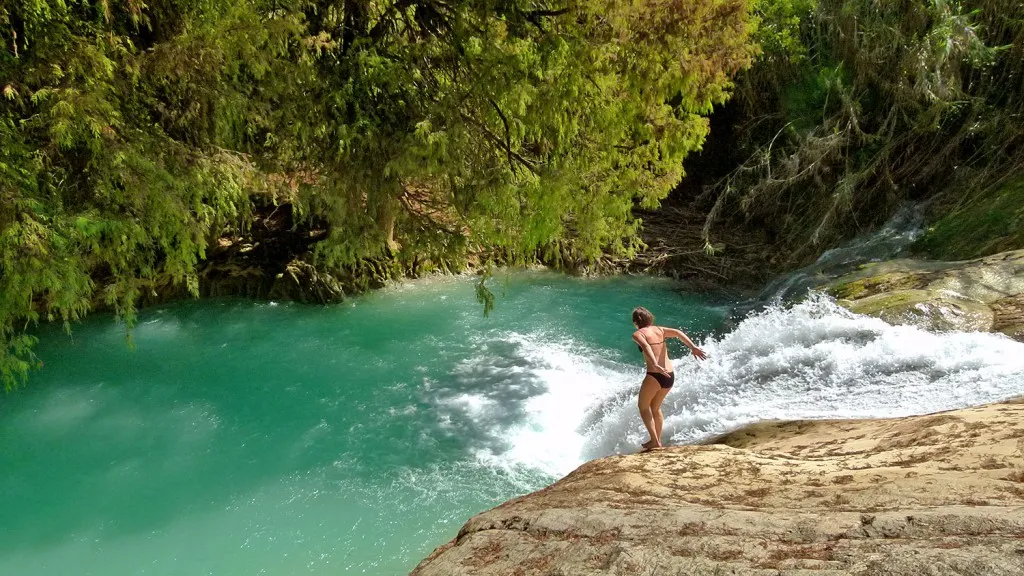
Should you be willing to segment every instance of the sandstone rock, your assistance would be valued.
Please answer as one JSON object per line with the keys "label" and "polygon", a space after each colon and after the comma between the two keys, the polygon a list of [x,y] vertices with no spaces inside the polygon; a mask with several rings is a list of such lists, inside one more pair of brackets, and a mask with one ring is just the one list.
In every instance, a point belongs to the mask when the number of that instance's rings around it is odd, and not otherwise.
{"label": "sandstone rock", "polygon": [[1004,298],[992,303],[991,307],[994,312],[993,326],[993,330],[1002,332],[1017,340],[1024,341],[1024,293],[1010,297]]}
{"label": "sandstone rock", "polygon": [[699,446],[675,447],[649,453],[612,457],[590,462],[550,487],[512,501],[470,519],[453,541],[439,548],[413,571],[413,576],[490,575],[543,576],[626,575],[892,575],[1024,575],[1024,404],[1021,400],[920,417],[880,420],[766,422],[746,427]]}

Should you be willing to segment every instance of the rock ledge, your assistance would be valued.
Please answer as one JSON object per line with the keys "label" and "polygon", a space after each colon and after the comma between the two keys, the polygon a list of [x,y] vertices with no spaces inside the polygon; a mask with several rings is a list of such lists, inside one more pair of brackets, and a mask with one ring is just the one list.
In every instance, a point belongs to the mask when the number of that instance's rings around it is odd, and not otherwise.
{"label": "rock ledge", "polygon": [[924,416],[879,420],[761,422],[719,437],[706,445],[674,447],[650,453],[611,457],[590,462],[548,488],[511,501],[470,519],[453,541],[437,549],[412,572],[413,576],[457,575],[547,576],[592,575],[865,575],[1024,575],[1024,398],[981,407]]}

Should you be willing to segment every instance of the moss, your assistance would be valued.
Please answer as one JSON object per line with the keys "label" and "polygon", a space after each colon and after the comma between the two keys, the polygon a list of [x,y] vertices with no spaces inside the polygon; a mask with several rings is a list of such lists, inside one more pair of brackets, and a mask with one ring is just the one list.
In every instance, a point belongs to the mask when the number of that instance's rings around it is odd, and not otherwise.
{"label": "moss", "polygon": [[993,325],[993,312],[987,305],[969,300],[942,296],[939,291],[912,289],[877,294],[856,300],[839,300],[839,303],[854,313],[875,316],[891,324],[909,324],[927,327],[936,331],[990,331]]}
{"label": "moss", "polygon": [[877,294],[856,300],[840,300],[841,304],[853,312],[860,314],[877,316],[885,312],[895,311],[901,313],[920,303],[928,302],[931,296],[927,291],[919,290],[902,290],[893,292]]}
{"label": "moss", "polygon": [[936,259],[949,260],[967,260],[1009,250],[1024,248],[1024,179],[1019,179],[978,197],[967,204],[956,208],[935,223],[913,246],[914,252]]}
{"label": "moss", "polygon": [[881,293],[920,288],[923,284],[917,275],[896,272],[860,279],[831,287],[829,291],[833,296],[839,299],[855,300]]}

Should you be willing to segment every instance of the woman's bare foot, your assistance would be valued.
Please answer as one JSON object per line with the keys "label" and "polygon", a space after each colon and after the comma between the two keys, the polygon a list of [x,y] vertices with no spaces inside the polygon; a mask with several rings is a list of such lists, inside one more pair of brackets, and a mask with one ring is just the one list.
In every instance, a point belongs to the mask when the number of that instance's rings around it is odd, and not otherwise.
{"label": "woman's bare foot", "polygon": [[641,445],[644,451],[652,450],[656,448],[660,448],[663,446],[657,441],[652,439],[642,444]]}

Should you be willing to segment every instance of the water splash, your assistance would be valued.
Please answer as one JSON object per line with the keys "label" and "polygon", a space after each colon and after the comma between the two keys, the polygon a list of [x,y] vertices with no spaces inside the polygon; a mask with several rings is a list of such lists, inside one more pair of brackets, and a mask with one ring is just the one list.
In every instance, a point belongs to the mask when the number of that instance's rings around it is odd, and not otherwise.
{"label": "water splash", "polygon": [[[727,335],[701,343],[711,358],[701,363],[689,356],[674,360],[678,383],[665,402],[664,439],[673,444],[693,442],[735,427],[764,419],[893,417],[966,407],[1024,394],[1024,345],[1001,335],[985,333],[935,334],[912,326],[892,326],[880,320],[851,313],[824,296],[816,295],[793,307],[774,306],[748,317]],[[501,441],[481,447],[476,454],[481,462],[491,467],[536,469],[555,477],[565,474],[586,460],[617,453],[635,452],[646,435],[637,415],[636,394],[643,374],[641,365],[602,361],[599,351],[547,344],[543,338],[517,334],[506,336],[507,353],[520,359],[518,377],[532,391],[518,416],[504,422],[492,418],[502,407],[501,401],[492,401],[493,415],[484,411],[475,415],[485,434]],[[478,366],[496,362],[483,356],[471,360]]]}
{"label": "water splash", "polygon": [[813,263],[805,267],[780,276],[769,282],[754,301],[740,307],[740,311],[745,314],[757,309],[759,304],[778,302],[792,302],[806,296],[810,290],[855,269],[859,265],[896,258],[905,255],[911,244],[921,235],[924,218],[921,206],[903,206],[886,224],[876,231],[855,238],[840,247],[827,250]]}

